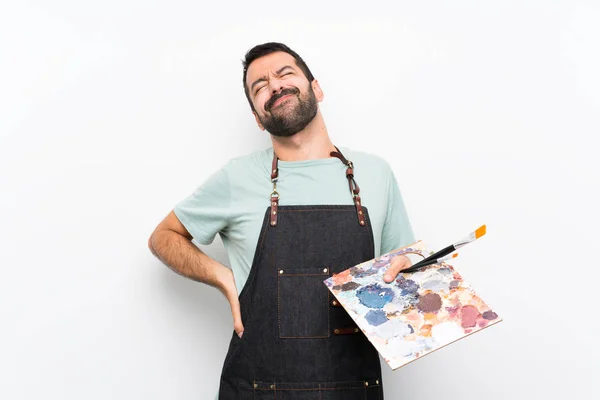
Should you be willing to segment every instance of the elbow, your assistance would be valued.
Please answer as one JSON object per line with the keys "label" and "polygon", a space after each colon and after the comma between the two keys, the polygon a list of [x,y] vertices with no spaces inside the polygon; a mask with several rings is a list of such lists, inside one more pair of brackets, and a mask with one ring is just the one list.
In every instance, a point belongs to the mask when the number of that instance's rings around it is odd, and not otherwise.
{"label": "elbow", "polygon": [[153,243],[153,239],[154,233],[149,237],[148,242],[148,247],[151,252],[154,256],[158,257],[155,250],[154,251]]}

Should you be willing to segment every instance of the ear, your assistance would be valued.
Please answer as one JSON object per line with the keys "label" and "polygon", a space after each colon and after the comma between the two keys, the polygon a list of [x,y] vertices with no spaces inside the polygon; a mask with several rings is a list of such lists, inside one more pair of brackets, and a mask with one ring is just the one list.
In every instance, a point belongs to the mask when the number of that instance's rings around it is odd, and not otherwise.
{"label": "ear", "polygon": [[320,86],[319,82],[315,79],[314,79],[311,84],[313,90],[318,101],[318,102],[322,102],[324,98],[324,94]]}
{"label": "ear", "polygon": [[261,123],[256,112],[254,111],[253,110],[253,114],[255,118],[257,124],[260,130],[261,129],[263,131],[265,130],[264,126]]}

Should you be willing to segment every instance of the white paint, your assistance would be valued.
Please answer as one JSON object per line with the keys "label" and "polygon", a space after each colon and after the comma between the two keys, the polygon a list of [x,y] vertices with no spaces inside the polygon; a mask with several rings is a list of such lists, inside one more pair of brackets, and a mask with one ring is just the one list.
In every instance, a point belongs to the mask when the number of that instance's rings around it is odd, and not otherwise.
{"label": "white paint", "polygon": [[[398,337],[392,338],[388,341],[387,349],[389,349],[390,353],[397,354],[398,358],[405,357],[407,358],[415,356],[415,352],[424,351],[424,346],[419,347],[420,343],[414,342],[408,342],[403,340],[401,336]],[[392,363],[391,368],[396,368]]]}
{"label": "white paint", "polygon": [[379,326],[374,330],[377,332],[377,335],[385,339],[390,339],[394,337],[400,339],[412,333],[412,330],[408,324],[396,319],[392,319]]}
{"label": "white paint", "polygon": [[432,335],[431,336],[438,344],[442,345],[450,343],[461,338],[464,334],[464,330],[458,325],[454,322],[445,322],[440,324],[433,326],[431,330]]}

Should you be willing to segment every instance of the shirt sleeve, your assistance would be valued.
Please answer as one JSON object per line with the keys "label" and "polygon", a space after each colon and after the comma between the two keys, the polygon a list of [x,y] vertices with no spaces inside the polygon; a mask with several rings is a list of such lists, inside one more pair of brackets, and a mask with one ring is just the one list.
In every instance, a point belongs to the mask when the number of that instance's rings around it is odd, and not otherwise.
{"label": "shirt sleeve", "polygon": [[393,171],[390,169],[388,188],[388,194],[387,211],[382,234],[381,247],[381,253],[384,254],[400,247],[415,243],[414,235],[406,209]]}
{"label": "shirt sleeve", "polygon": [[226,170],[221,169],[208,178],[205,182],[186,198],[175,205],[174,209],[174,213],[180,221],[196,241],[203,245],[207,245],[212,243],[217,233],[224,231],[228,225],[229,217],[228,213],[231,197],[231,188]]}

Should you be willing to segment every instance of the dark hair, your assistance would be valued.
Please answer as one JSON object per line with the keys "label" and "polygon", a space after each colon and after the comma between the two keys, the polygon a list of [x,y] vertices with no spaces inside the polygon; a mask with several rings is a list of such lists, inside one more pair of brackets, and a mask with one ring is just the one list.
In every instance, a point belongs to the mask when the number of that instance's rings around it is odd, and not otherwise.
{"label": "dark hair", "polygon": [[268,42],[255,46],[246,53],[245,58],[242,62],[243,68],[243,86],[246,97],[253,111],[255,110],[249,93],[249,89],[246,83],[247,71],[250,64],[255,60],[259,58],[275,52],[284,52],[289,54],[294,57],[296,64],[302,71],[310,83],[315,79],[309,68],[301,57],[294,51],[284,44],[275,42]]}

